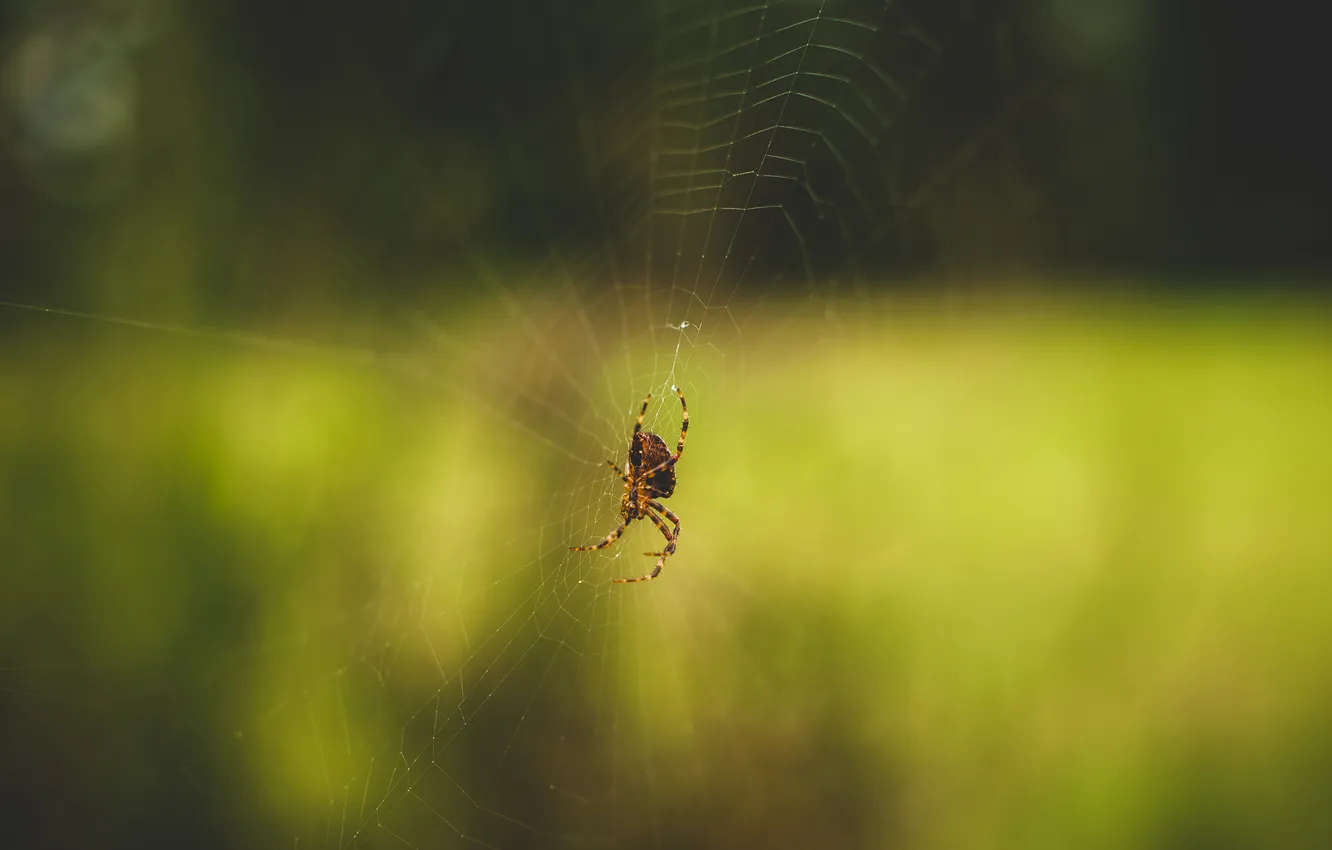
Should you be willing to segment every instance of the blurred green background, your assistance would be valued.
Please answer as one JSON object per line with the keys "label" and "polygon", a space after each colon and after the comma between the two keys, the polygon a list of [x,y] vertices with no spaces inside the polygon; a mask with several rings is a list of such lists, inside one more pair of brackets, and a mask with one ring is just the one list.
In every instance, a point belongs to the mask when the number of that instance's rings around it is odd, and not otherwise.
{"label": "blurred green background", "polygon": [[[4,347],[5,797],[19,803],[9,819],[57,844],[176,842],[247,846],[284,840],[331,843],[460,845],[458,831],[504,847],[577,841],[678,846],[1323,846],[1332,836],[1323,793],[1332,772],[1328,506],[1331,351],[1321,316],[1246,308],[1197,314],[1126,306],[952,310],[897,304],[883,315],[828,325],[764,315],[746,341],[750,360],[723,392],[693,392],[694,428],[673,506],[686,522],[680,552],[657,583],[611,587],[608,578],[635,573],[652,534],[631,534],[618,560],[567,561],[560,548],[609,531],[613,503],[592,466],[559,460],[504,419],[381,376],[265,352],[61,321]],[[409,794],[391,780],[427,752]]]}
{"label": "blurred green background", "polygon": [[[1298,43],[1270,56],[1223,10],[1195,19],[1162,3],[591,3],[571,15],[545,4],[406,3],[371,13],[358,4],[126,3],[8,5],[0,15],[4,72],[0,280],[0,829],[6,846],[1323,847],[1331,844],[1331,562],[1332,410],[1323,192],[1311,176],[1323,149],[1308,113]],[[614,528],[618,489],[604,458],[621,458],[639,398],[655,393],[646,426],[672,442],[680,424],[670,385],[688,394],[693,425],[672,507],[684,522],[679,552],[655,583],[610,585],[649,567],[655,529],[636,527],[605,553],[570,555]],[[827,114],[740,109],[721,132],[727,157],[719,189],[698,152],[727,106],[724,80],[807,97]],[[783,75],[784,32],[824,57]],[[773,151],[803,168],[769,183],[753,176]],[[711,216],[693,216],[696,196],[716,190]],[[669,112],[680,90],[692,123]]]}

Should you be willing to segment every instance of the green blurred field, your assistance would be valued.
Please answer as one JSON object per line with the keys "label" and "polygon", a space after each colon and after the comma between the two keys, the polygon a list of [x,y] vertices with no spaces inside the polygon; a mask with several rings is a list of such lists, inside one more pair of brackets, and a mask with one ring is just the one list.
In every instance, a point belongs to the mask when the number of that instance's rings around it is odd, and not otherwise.
{"label": "green blurred field", "polygon": [[[682,375],[694,421],[673,507],[685,522],[679,553],[653,584],[612,587],[604,581],[643,568],[651,533],[628,534],[622,553],[565,557],[570,538],[609,531],[615,502],[599,455],[617,442],[622,411],[588,410],[580,398],[551,392],[534,416],[485,391],[449,392],[323,358],[37,315],[8,316],[0,363],[0,523],[6,591],[0,638],[7,796],[23,802],[31,823],[80,843],[131,844],[138,835],[204,834],[216,845],[345,844],[372,846],[460,846],[462,832],[502,846],[565,845],[556,832],[594,844],[714,847],[1323,847],[1331,845],[1332,539],[1326,518],[1332,503],[1332,347],[1325,314],[1245,305],[1197,311],[1123,303],[1033,303],[986,308],[915,304],[816,321],[759,312],[728,351],[725,371]],[[409,795],[381,774],[438,707],[474,710],[455,747],[433,750]],[[436,362],[432,376],[443,386],[481,386],[458,360]],[[457,691],[447,672],[462,668],[489,699]],[[679,414],[665,405],[652,424],[668,436]],[[628,407],[645,388],[621,387]]]}

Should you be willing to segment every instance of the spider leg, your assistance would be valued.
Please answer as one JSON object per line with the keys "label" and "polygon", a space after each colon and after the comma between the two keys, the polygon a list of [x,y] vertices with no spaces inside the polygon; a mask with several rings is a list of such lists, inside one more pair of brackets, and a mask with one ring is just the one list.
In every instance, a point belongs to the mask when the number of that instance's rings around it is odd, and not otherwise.
{"label": "spider leg", "polygon": [[[649,509],[646,513],[666,538],[668,544],[663,552],[645,552],[644,555],[651,556],[668,556],[675,553],[675,545],[680,532],[680,519],[672,512],[659,502],[654,500],[648,503]],[[674,530],[668,532],[660,518],[652,511],[658,511],[664,514],[674,525]]]}
{"label": "spider leg", "polygon": [[593,545],[587,546],[577,546],[569,547],[571,551],[582,551],[599,550],[611,545],[621,534],[628,524],[627,520],[619,525],[616,529],[599,542]]}
{"label": "spider leg", "polygon": [[[645,575],[635,578],[626,578],[614,579],[613,583],[633,583],[655,579],[660,573],[664,565],[666,558],[675,553],[677,541],[680,529],[680,519],[658,502],[652,501],[644,513],[657,527],[666,539],[667,543],[662,552],[649,552],[644,554],[650,556],[657,556],[658,560],[650,574]],[[663,512],[671,521],[674,525],[674,531],[668,530],[661,518],[654,513],[654,509]]]}
{"label": "spider leg", "polygon": [[674,455],[661,463],[640,473],[639,476],[640,479],[646,479],[665,469],[674,465],[678,460],[679,455]]}
{"label": "spider leg", "polygon": [[676,392],[680,399],[682,406],[682,429],[676,452],[665,461],[652,468],[641,473],[640,477],[647,478],[675,464],[681,456],[685,446],[687,433],[689,425],[689,415],[682,390],[677,387]]}
{"label": "spider leg", "polygon": [[623,481],[627,483],[629,479],[615,462],[608,459],[607,462],[616,475]]}
{"label": "spider leg", "polygon": [[652,397],[650,393],[649,393],[644,400],[634,428],[632,434],[637,435],[641,431],[647,408]]}
{"label": "spider leg", "polygon": [[675,390],[681,402],[682,408],[682,425],[680,438],[677,446],[677,450],[674,456],[674,460],[678,460],[684,449],[689,425],[689,414],[682,390],[677,386]]}

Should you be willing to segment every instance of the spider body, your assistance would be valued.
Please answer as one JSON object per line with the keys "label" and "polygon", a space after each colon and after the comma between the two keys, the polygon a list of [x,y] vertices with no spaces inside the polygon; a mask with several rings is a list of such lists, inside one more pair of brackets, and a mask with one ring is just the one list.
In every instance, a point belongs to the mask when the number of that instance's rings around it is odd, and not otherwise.
{"label": "spider body", "polygon": [[631,439],[629,453],[629,468],[631,476],[634,470],[640,471],[656,469],[659,471],[644,477],[645,492],[658,499],[670,497],[673,493],[676,485],[676,473],[669,449],[663,438],[652,432],[640,432]]}
{"label": "spider body", "polygon": [[[680,527],[680,519],[658,501],[672,496],[677,482],[675,467],[684,449],[689,423],[689,414],[682,391],[675,388],[682,405],[682,422],[680,438],[675,452],[671,453],[667,444],[659,435],[641,430],[651,394],[646,397],[641,408],[629,443],[627,464],[623,470],[612,460],[606,461],[616,475],[624,481],[625,492],[621,499],[621,525],[595,545],[569,547],[573,551],[599,550],[613,544],[631,521],[647,518],[660,530],[667,542],[662,551],[645,553],[659,559],[650,574],[635,578],[614,579],[619,583],[646,581],[658,577],[667,557],[675,553]],[[667,528],[666,519],[672,524],[674,528]]]}

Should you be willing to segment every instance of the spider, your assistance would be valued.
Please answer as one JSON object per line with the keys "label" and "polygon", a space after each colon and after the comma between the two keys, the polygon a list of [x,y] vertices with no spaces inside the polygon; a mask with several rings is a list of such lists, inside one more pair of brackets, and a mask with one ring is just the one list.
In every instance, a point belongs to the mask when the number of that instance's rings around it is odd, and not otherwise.
{"label": "spider", "polygon": [[[645,517],[651,520],[666,538],[666,544],[662,551],[643,554],[659,558],[651,573],[635,578],[614,578],[615,583],[631,583],[655,579],[661,571],[666,559],[675,552],[680,530],[680,519],[659,501],[672,495],[676,485],[675,465],[683,452],[689,425],[689,416],[683,392],[676,386],[682,409],[682,428],[676,452],[671,454],[665,441],[658,435],[642,430],[643,420],[652,397],[650,393],[644,400],[629,442],[628,459],[623,472],[612,459],[607,462],[615,474],[624,481],[625,492],[621,500],[620,514],[622,521],[619,526],[595,545],[570,547],[571,551],[599,550],[613,544],[630,522]],[[675,527],[669,530],[659,514],[663,514]]]}

